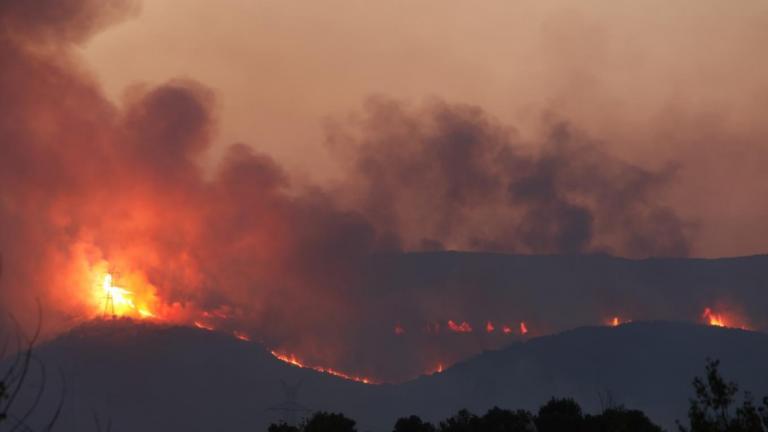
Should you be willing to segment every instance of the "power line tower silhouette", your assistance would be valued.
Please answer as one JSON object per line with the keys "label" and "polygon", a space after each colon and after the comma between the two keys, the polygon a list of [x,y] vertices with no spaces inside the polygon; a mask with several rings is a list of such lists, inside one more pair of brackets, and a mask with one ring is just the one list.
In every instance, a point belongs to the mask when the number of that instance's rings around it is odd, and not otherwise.
{"label": "power line tower silhouette", "polygon": [[103,316],[104,318],[111,317],[112,319],[116,319],[116,314],[115,310],[114,299],[112,289],[112,279],[111,275],[107,275],[104,279],[103,284],[105,291],[105,303]]}
{"label": "power line tower silhouette", "polygon": [[272,407],[268,408],[268,410],[277,412],[280,416],[280,421],[281,421],[289,425],[296,425],[298,420],[302,417],[312,412],[311,409],[297,402],[298,392],[304,380],[300,380],[294,385],[290,385],[281,379],[280,381],[285,397],[284,401]]}

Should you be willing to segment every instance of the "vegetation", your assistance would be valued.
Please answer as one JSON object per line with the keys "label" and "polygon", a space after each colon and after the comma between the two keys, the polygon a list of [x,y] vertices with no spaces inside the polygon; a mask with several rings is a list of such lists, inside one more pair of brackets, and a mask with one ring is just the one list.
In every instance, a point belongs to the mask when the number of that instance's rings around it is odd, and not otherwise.
{"label": "vegetation", "polygon": [[[463,409],[440,422],[437,426],[414,415],[397,419],[392,432],[662,432],[661,428],[655,424],[641,411],[611,404],[597,415],[584,414],[576,400],[566,398],[562,399],[553,398],[541,407],[536,414],[523,410],[508,410],[495,407],[480,416]],[[690,402],[688,417],[690,426],[684,427],[678,423],[679,432],[768,432],[768,397],[763,399],[761,406],[757,406],[749,393],[744,393],[741,404],[737,404],[738,387],[735,383],[727,381],[720,375],[718,361],[707,360],[705,378],[696,377],[693,381],[695,396]],[[283,423],[270,425],[268,432],[356,432],[355,422],[343,415],[321,412],[315,414],[297,427]]]}
{"label": "vegetation", "polygon": [[268,432],[357,432],[355,421],[339,413],[317,412],[309,418],[302,422],[298,427],[284,423],[273,424],[268,427]]}
{"label": "vegetation", "polygon": [[719,361],[707,359],[706,374],[704,378],[697,377],[692,381],[695,392],[695,398],[691,400],[688,413],[689,423],[688,427],[678,424],[680,432],[763,432],[768,431],[768,397],[764,398],[760,407],[756,406],[750,393],[745,392],[740,407],[737,403],[738,387],[736,383],[728,381],[721,376],[719,370]]}

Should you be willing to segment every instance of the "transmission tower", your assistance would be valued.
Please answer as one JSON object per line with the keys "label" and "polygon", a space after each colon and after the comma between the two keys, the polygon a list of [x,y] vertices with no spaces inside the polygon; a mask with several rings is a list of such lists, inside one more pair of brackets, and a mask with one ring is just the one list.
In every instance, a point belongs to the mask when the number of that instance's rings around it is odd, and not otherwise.
{"label": "transmission tower", "polygon": [[277,405],[268,408],[268,410],[277,412],[280,416],[280,420],[289,425],[295,425],[300,418],[312,412],[312,410],[305,406],[297,403],[298,391],[301,386],[302,382],[301,380],[294,385],[287,384],[284,380],[280,380],[283,389],[285,400]]}
{"label": "transmission tower", "polygon": [[105,293],[104,308],[103,318],[111,317],[113,320],[116,319],[116,315],[112,290],[112,280],[110,275],[109,279],[105,279],[104,284]]}

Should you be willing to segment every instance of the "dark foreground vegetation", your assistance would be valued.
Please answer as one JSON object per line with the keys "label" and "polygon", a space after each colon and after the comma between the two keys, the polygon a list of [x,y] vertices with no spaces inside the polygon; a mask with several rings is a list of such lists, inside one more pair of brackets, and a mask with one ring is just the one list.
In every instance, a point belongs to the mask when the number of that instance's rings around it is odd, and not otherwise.
{"label": "dark foreground vegetation", "polygon": [[[584,413],[578,403],[571,399],[553,399],[541,406],[536,414],[523,410],[510,410],[494,407],[481,416],[463,409],[454,415],[435,424],[422,420],[419,416],[402,417],[395,422],[392,432],[663,432],[662,428],[652,422],[642,411],[626,408],[608,401],[607,406],[601,413],[594,415]],[[693,385],[695,395],[690,401],[687,426],[678,421],[678,432],[768,432],[768,397],[763,398],[760,404],[756,403],[750,393],[746,392],[739,397],[738,385],[725,379],[719,374],[719,361],[708,360],[704,377],[694,378]],[[317,412],[297,426],[281,423],[271,424],[267,432],[357,432],[356,422],[340,413]]]}

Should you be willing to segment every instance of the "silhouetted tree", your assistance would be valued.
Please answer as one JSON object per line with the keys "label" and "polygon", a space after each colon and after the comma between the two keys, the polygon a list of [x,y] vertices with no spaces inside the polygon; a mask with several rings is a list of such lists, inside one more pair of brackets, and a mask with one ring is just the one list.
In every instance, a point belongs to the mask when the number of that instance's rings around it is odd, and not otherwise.
{"label": "silhouetted tree", "polygon": [[415,415],[411,415],[411,416],[398,419],[395,424],[393,432],[435,432],[436,430],[434,426],[431,423],[423,421],[421,418]]}
{"label": "silhouetted tree", "polygon": [[[40,335],[42,318],[41,306],[38,301],[38,324],[31,338],[24,337],[18,323],[11,314],[10,318],[16,326],[16,351],[15,358],[5,371],[0,371],[0,424],[10,423],[13,430],[31,430],[26,423],[37,412],[38,406],[47,387],[48,374],[45,365],[33,355],[33,349]],[[62,392],[60,401],[45,430],[50,430],[56,422],[62,410],[66,388],[62,374]],[[17,408],[20,396],[26,392],[31,398],[31,403],[23,408]],[[8,341],[0,342],[0,360],[5,356]],[[39,381],[33,386],[26,385],[31,373]]]}
{"label": "silhouetted tree", "polygon": [[439,431],[442,432],[473,432],[480,431],[479,426],[480,419],[475,415],[465,409],[463,409],[453,416],[448,418],[444,421],[440,422]]}
{"label": "silhouetted tree", "polygon": [[283,422],[281,423],[274,424],[276,423],[274,423],[269,426],[268,431],[269,432],[300,432],[300,429],[297,427]]}
{"label": "silhouetted tree", "polygon": [[678,422],[680,432],[763,432],[768,429],[768,398],[764,399],[762,408],[756,407],[750,394],[745,392],[743,403],[740,407],[736,405],[736,396],[738,392],[738,387],[736,383],[727,381],[719,374],[719,360],[707,359],[705,378],[696,377],[693,381],[693,385],[695,392],[695,398],[691,399],[688,413],[689,421],[689,428],[684,427]]}
{"label": "silhouetted tree", "polygon": [[524,410],[518,410],[514,411],[501,409],[497,407],[493,407],[484,416],[479,419],[479,427],[478,431],[489,432],[531,432],[535,429],[532,414]]}
{"label": "silhouetted tree", "polygon": [[580,405],[574,400],[569,398],[559,399],[553,398],[541,407],[535,420],[536,427],[538,432],[543,432],[582,431],[584,424],[584,418]]}
{"label": "silhouetted tree", "polygon": [[[0,381],[0,405],[4,403],[5,399],[7,398],[6,393],[7,393],[6,386],[4,381]],[[7,415],[4,411],[0,411],[0,423],[1,423],[6,419]]]}
{"label": "silhouetted tree", "polygon": [[618,407],[608,408],[598,415],[587,415],[584,420],[583,425],[583,430],[587,432],[662,432],[662,429],[651,421],[644,413],[638,410],[629,410],[620,406]]}
{"label": "silhouetted tree", "polygon": [[357,432],[356,426],[356,422],[340,413],[317,412],[302,425],[301,432]]}

